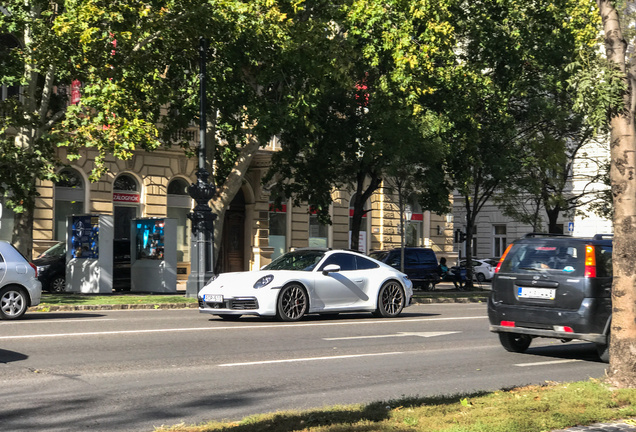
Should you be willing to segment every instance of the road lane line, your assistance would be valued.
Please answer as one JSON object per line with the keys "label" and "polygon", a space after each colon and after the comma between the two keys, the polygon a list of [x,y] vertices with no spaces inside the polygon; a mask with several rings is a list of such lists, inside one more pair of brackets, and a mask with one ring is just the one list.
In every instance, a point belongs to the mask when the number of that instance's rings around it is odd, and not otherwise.
{"label": "road lane line", "polygon": [[568,359],[566,360],[559,360],[549,361],[530,363],[515,364],[515,366],[521,367],[536,366],[567,363],[576,362],[580,362],[583,360],[579,359]]}
{"label": "road lane line", "polygon": [[362,336],[341,337],[331,338],[323,338],[323,340],[328,341],[344,340],[365,339],[381,338],[398,337],[405,337],[409,336],[424,337],[426,338],[446,335],[460,333],[462,333],[458,331],[452,331],[448,332],[402,332],[395,334],[382,335]]}
{"label": "road lane line", "polygon": [[117,319],[113,318],[108,319],[106,318],[102,319],[82,318],[68,318],[70,319],[48,320],[33,320],[11,321],[6,321],[0,322],[0,326],[15,324],[42,324],[57,323],[80,322],[84,322],[107,321],[114,321]]}
{"label": "road lane line", "polygon": [[395,320],[383,320],[344,322],[317,323],[287,324],[256,325],[212,327],[194,328],[178,328],[158,329],[134,330],[72,333],[44,334],[28,335],[0,336],[0,340],[43,338],[79,336],[94,336],[117,335],[168,332],[207,331],[236,330],[245,329],[264,329],[268,328],[285,329],[300,327],[313,327],[326,326],[349,325],[388,324],[393,324],[413,322],[442,321],[476,319],[484,319],[488,316],[478,316],[474,317],[434,318]]}
{"label": "road lane line", "polygon": [[405,352],[391,352],[387,353],[379,353],[365,354],[351,355],[333,356],[323,357],[303,358],[293,359],[275,360],[265,361],[251,362],[239,363],[221,364],[217,366],[224,367],[247,366],[256,365],[272,364],[279,363],[302,362],[312,361],[329,360],[344,359],[365,357],[378,356],[396,355],[401,354],[405,354]]}

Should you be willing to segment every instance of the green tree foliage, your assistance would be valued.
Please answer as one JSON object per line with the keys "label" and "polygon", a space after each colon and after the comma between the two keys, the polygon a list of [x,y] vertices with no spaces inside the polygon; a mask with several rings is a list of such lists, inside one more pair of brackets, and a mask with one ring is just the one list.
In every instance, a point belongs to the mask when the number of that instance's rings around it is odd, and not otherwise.
{"label": "green tree foliage", "polygon": [[[442,113],[453,123],[446,136],[449,147],[446,169],[453,185],[460,195],[466,214],[466,228],[467,245],[471,242],[476,219],[484,204],[501,188],[521,178],[526,144],[543,128],[550,111],[544,111],[553,97],[567,87],[565,68],[577,56],[577,48],[595,34],[582,36],[588,25],[586,21],[572,19],[581,9],[588,8],[588,18],[593,2],[555,1],[528,2],[512,0],[500,1],[456,1],[451,9],[456,61],[448,70],[447,79],[435,92],[421,97],[421,103]],[[467,248],[468,259],[471,259],[471,248]]]}
{"label": "green tree foliage", "polygon": [[352,248],[358,248],[358,234],[367,201],[393,167],[407,162],[424,193],[426,209],[441,211],[448,207],[448,189],[442,170],[444,147],[439,145],[438,136],[434,132],[441,122],[436,115],[415,103],[414,92],[427,92],[427,88],[415,88],[413,80],[413,68],[436,74],[435,64],[448,62],[449,46],[446,37],[448,28],[444,20],[443,2],[354,1],[343,5],[340,13],[333,16],[335,26],[339,29],[333,49],[341,53],[339,74],[324,82],[316,91],[311,103],[298,112],[300,121],[288,124],[281,135],[282,150],[274,155],[272,168],[265,181],[274,178],[296,205],[307,203],[317,212],[322,223],[330,223],[329,207],[334,189],[344,188],[356,192],[352,222]]}
{"label": "green tree foliage", "polygon": [[[5,103],[1,109],[12,113],[2,119],[2,163],[12,165],[19,175],[0,177],[3,193],[18,212],[14,240],[25,253],[31,246],[32,216],[36,179],[54,179],[56,147],[63,145],[70,160],[78,158],[83,148],[91,149],[96,155],[91,181],[105,173],[107,157],[129,159],[135,150],[152,150],[161,145],[181,145],[188,153],[193,150],[179,131],[198,118],[198,49],[200,36],[208,38],[208,134],[212,156],[216,157],[218,193],[211,206],[220,214],[216,237],[219,241],[223,212],[240,187],[252,157],[258,149],[279,132],[280,128],[307,104],[306,98],[315,92],[317,80],[327,67],[331,76],[337,76],[339,58],[324,56],[336,30],[330,27],[331,1],[310,2],[259,0],[215,0],[201,1],[163,0],[155,2],[88,0],[70,0],[57,2],[8,0],[2,3],[7,13],[0,14],[0,34],[14,34],[20,41],[20,48],[1,52],[2,62],[11,66],[2,68],[0,82],[21,85],[23,95]],[[74,79],[82,82],[80,103],[70,106],[65,91]]]}

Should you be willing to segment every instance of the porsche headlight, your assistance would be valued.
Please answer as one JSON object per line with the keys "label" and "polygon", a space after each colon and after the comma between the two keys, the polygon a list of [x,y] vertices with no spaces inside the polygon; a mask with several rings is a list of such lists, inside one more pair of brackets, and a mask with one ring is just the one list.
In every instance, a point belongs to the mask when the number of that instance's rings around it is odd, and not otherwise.
{"label": "porsche headlight", "polygon": [[266,286],[273,281],[274,277],[274,275],[266,275],[261,278],[255,283],[253,287],[256,289],[261,288]]}

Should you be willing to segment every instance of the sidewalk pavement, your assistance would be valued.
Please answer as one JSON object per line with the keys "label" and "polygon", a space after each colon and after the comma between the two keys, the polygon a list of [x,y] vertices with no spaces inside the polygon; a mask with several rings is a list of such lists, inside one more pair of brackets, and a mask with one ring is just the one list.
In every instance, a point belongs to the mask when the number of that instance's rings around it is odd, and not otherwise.
{"label": "sidewalk pavement", "polygon": [[565,429],[557,430],[551,432],[632,432],[636,431],[636,426],[631,425],[623,422],[622,420],[618,422],[610,423],[598,423],[587,426],[577,426]]}

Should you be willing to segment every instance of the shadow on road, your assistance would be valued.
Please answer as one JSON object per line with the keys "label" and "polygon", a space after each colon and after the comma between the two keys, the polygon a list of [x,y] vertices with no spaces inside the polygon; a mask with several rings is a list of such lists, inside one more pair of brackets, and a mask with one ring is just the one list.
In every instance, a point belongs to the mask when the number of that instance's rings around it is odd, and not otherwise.
{"label": "shadow on road", "polygon": [[525,354],[529,354],[535,356],[551,358],[580,360],[601,363],[597,353],[595,344],[591,343],[577,342],[571,342],[560,345],[541,346],[539,347],[532,347],[527,350]]}
{"label": "shadow on road", "polygon": [[24,354],[12,351],[1,349],[0,350],[0,363],[2,363],[6,364],[12,362],[22,361],[28,359],[28,356]]}

